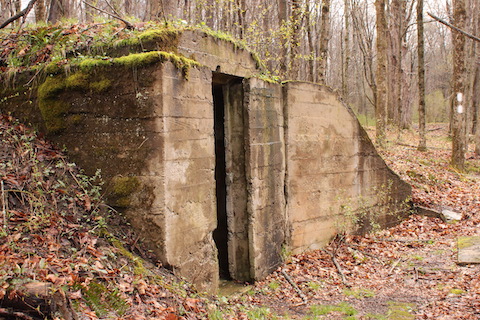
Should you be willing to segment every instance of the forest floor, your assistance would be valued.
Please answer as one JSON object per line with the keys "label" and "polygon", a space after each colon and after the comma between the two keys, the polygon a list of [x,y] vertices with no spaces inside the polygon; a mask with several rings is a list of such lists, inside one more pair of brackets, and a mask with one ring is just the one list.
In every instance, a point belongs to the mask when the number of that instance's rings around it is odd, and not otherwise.
{"label": "forest floor", "polygon": [[158,265],[152,264],[129,230],[121,229],[106,205],[102,203],[97,177],[88,177],[66,159],[63,153],[27,127],[8,116],[0,116],[0,175],[2,187],[0,197],[0,319],[210,319],[214,320],[227,319],[480,319],[480,265],[457,265],[457,239],[461,236],[480,235],[480,158],[474,158],[471,149],[467,156],[467,173],[459,173],[449,166],[450,145],[446,125],[429,125],[427,153],[416,151],[417,137],[414,130],[402,131],[399,140],[396,133],[391,131],[389,144],[381,153],[391,168],[412,185],[415,204],[438,209],[447,208],[463,214],[462,221],[447,224],[438,218],[413,215],[397,226],[364,236],[339,237],[325,249],[292,256],[265,280],[252,285],[236,284],[242,293],[225,296],[211,296],[197,293],[191,286]]}
{"label": "forest floor", "polygon": [[[413,200],[415,204],[440,210],[445,208],[463,214],[462,220],[454,223],[446,223],[439,218],[413,215],[397,226],[364,236],[349,236],[332,242],[326,249],[292,256],[289,261],[265,280],[256,284],[248,294],[240,297],[240,301],[258,305],[257,313],[268,318],[313,319],[480,319],[480,265],[457,265],[457,239],[462,236],[480,236],[480,159],[473,156],[473,145],[467,154],[467,173],[460,173],[449,165],[451,143],[449,139],[446,124],[430,124],[428,128],[428,152],[417,152],[418,136],[413,129],[389,133],[389,144],[380,152],[389,166],[413,187]],[[286,272],[303,296],[285,279]],[[336,267],[332,259],[332,252],[339,267]],[[375,131],[368,130],[371,137]]]}

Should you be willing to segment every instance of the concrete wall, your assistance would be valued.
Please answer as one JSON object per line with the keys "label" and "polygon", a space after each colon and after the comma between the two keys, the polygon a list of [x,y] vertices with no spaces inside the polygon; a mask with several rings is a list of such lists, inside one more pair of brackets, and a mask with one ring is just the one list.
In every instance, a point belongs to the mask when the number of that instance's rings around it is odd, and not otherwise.
{"label": "concrete wall", "polygon": [[[217,286],[218,276],[218,267],[215,244],[211,235],[217,224],[216,216],[215,183],[214,177],[215,161],[213,129],[212,74],[208,68],[192,69],[187,82],[178,70],[171,63],[164,63],[159,68],[162,73],[154,90],[158,95],[157,101],[161,102],[161,108],[157,109],[161,114],[157,125],[162,128],[164,147],[163,171],[161,175],[164,179],[164,203],[163,207],[165,219],[158,227],[165,230],[165,261],[181,275],[186,276],[197,284],[198,289],[208,290]],[[158,166],[158,162],[149,162],[149,166]]]}
{"label": "concrete wall", "polygon": [[377,153],[369,138],[361,127],[352,111],[342,104],[336,96],[326,87],[309,83],[289,82],[284,87],[286,127],[287,171],[286,187],[288,200],[287,213],[289,224],[289,246],[294,253],[312,249],[317,249],[327,244],[338,231],[352,230],[351,221],[351,214],[360,210],[359,214],[376,214],[375,220],[386,225],[389,221],[398,220],[397,212],[402,210],[401,204],[410,193],[410,188],[391,171]]}
{"label": "concrete wall", "polygon": [[259,67],[253,58],[252,53],[237,47],[234,43],[210,36],[205,33],[197,31],[184,31],[179,35],[178,44],[178,52],[197,61],[203,65],[209,67],[212,71],[221,72],[225,74],[234,75],[240,77],[250,77],[259,73]]}

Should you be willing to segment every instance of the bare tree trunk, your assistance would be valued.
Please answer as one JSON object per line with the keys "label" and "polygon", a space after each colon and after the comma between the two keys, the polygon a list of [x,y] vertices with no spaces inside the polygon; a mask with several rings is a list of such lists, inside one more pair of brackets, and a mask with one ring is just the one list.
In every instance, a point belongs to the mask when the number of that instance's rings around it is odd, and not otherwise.
{"label": "bare tree trunk", "polygon": [[132,0],[124,0],[124,11],[127,16],[132,16],[133,14],[133,9]]}
{"label": "bare tree trunk", "polygon": [[319,55],[320,59],[319,66],[319,83],[324,84],[326,83],[326,76],[328,56],[328,47],[330,35],[331,22],[330,17],[330,0],[323,0],[322,5],[321,15],[322,21],[320,33],[320,38]]}
{"label": "bare tree trunk", "polygon": [[[288,57],[288,41],[286,37],[282,37],[281,41],[282,41],[281,45],[280,62],[280,77],[284,78],[287,76],[288,64],[289,64]],[[279,24],[280,28],[285,27],[288,19],[287,4],[287,0],[278,0],[278,14]]]}
{"label": "bare tree trunk", "polygon": [[406,14],[406,0],[392,0],[391,5],[392,18],[390,20],[389,29],[390,33],[389,42],[390,45],[388,55],[389,80],[388,103],[388,120],[392,123],[401,128],[402,98],[403,70],[402,66],[403,58],[403,51],[404,29]]}
{"label": "bare tree trunk", "polygon": [[48,22],[55,23],[57,22],[61,19],[68,16],[67,14],[66,1],[64,0],[51,0],[48,15]]}
{"label": "bare tree trunk", "polygon": [[[472,98],[473,120],[473,130],[475,144],[475,148],[474,152],[476,156],[480,156],[480,44],[476,42],[476,50],[475,54],[476,66],[474,73],[474,78],[472,87],[472,91],[473,95]],[[475,24],[477,35],[480,30],[480,11],[477,2],[477,7],[475,19],[476,19]]]}
{"label": "bare tree trunk", "polygon": [[385,145],[386,137],[387,111],[387,96],[388,92],[387,85],[387,36],[386,31],[387,29],[386,14],[385,10],[386,6],[386,0],[375,0],[376,16],[377,44],[377,58],[376,81],[376,104],[375,108],[376,122],[376,141],[378,145],[383,147]]}
{"label": "bare tree trunk", "polygon": [[[465,38],[460,32],[452,31],[453,49],[453,81],[454,107],[452,129],[452,158],[451,160],[452,166],[461,171],[465,170],[464,169],[466,146],[466,119],[465,86]],[[463,30],[465,29],[466,11],[465,0],[453,0],[453,13],[454,25]]]}
{"label": "bare tree trunk", "polygon": [[36,23],[43,22],[45,22],[46,18],[46,11],[45,4],[45,0],[37,0],[34,10],[35,10],[35,19]]}
{"label": "bare tree trunk", "polygon": [[157,20],[160,18],[161,14],[161,7],[160,0],[148,0],[149,18],[149,20]]}
{"label": "bare tree trunk", "polygon": [[246,15],[247,9],[246,0],[238,0],[238,21],[239,37],[240,39],[244,39],[245,35],[246,19]]}
{"label": "bare tree trunk", "polygon": [[21,10],[21,0],[14,0],[13,3],[14,1],[15,13],[18,14]]}
{"label": "bare tree trunk", "polygon": [[308,49],[310,57],[308,62],[309,66],[309,70],[307,76],[307,80],[314,82],[316,82],[316,74],[315,70],[316,52],[314,42],[315,44],[315,33],[312,29],[314,28],[312,18],[313,14],[310,5],[310,1],[306,1],[306,25],[307,31]]}
{"label": "bare tree trunk", "polygon": [[302,9],[300,4],[301,0],[291,0],[291,19],[290,23],[291,25],[289,45],[290,46],[289,57],[290,64],[288,66],[288,79],[297,80],[299,79],[299,70],[300,72],[299,59],[300,47],[301,37],[300,37]]}
{"label": "bare tree trunk", "polygon": [[477,65],[476,68],[474,81],[473,86],[473,90],[474,94],[472,98],[472,106],[475,111],[474,115],[475,127],[474,125],[475,131],[475,152],[474,150],[476,156],[480,156],[480,57],[477,61]]}
{"label": "bare tree trunk", "polygon": [[344,32],[343,41],[344,45],[342,55],[343,59],[342,74],[342,95],[345,100],[348,101],[348,80],[347,73],[349,72],[350,54],[350,25],[349,21],[350,17],[350,0],[344,0]]}
{"label": "bare tree trunk", "polygon": [[419,131],[420,136],[418,150],[421,151],[426,151],[427,148],[426,143],[426,121],[425,98],[425,70],[424,47],[424,33],[423,10],[423,0],[417,0],[417,31],[418,53],[418,95]]}

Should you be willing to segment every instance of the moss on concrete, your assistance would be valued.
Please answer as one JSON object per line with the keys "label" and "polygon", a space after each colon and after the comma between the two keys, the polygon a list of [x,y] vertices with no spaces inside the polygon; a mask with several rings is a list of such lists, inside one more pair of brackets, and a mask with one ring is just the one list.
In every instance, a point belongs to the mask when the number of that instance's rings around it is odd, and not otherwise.
{"label": "moss on concrete", "polygon": [[142,67],[150,65],[159,62],[169,61],[173,63],[177,68],[182,70],[183,75],[188,79],[188,73],[191,68],[199,66],[200,64],[194,60],[190,59],[184,57],[171,52],[157,51],[149,51],[151,52],[129,54],[129,55],[113,59],[113,63],[117,65],[128,67]]}
{"label": "moss on concrete", "polygon": [[119,42],[114,46],[118,47],[129,46],[133,46],[140,45],[147,42],[162,42],[165,47],[175,47],[177,43],[179,31],[178,29],[168,28],[163,28],[161,29],[155,29],[147,30],[135,36],[130,37],[129,39],[125,39]]}
{"label": "moss on concrete", "polygon": [[68,125],[77,125],[83,120],[83,116],[79,115],[66,116],[70,110],[70,104],[60,98],[60,94],[66,90],[77,91],[82,91],[91,90],[97,93],[103,92],[109,89],[111,85],[111,81],[104,78],[97,81],[92,81],[96,76],[90,74],[82,71],[78,71],[66,77],[60,74],[56,75],[49,75],[45,80],[38,88],[37,93],[38,101],[38,105],[48,133],[57,133],[67,128]]}
{"label": "moss on concrete", "polygon": [[151,51],[153,52],[137,53],[131,54],[114,59],[113,62],[118,65],[121,65],[127,67],[141,67],[149,65],[158,62],[162,60],[162,56],[156,51]]}
{"label": "moss on concrete", "polygon": [[58,99],[58,94],[64,90],[66,85],[63,77],[59,76],[49,76],[38,88],[37,94],[38,98],[38,105],[48,133],[56,133],[61,131],[66,128],[65,115],[69,110],[69,104],[62,100]]}
{"label": "moss on concrete", "polygon": [[44,70],[46,74],[51,75],[57,74],[61,72],[62,70],[62,69],[58,64],[54,62],[51,62],[45,66]]}
{"label": "moss on concrete", "polygon": [[79,69],[83,71],[88,72],[92,71],[95,69],[100,68],[107,67],[112,65],[112,60],[110,59],[96,58],[89,58],[82,60],[78,65]]}
{"label": "moss on concrete", "polygon": [[128,207],[131,202],[130,198],[131,194],[138,190],[140,186],[140,180],[136,177],[114,177],[112,180],[112,189],[111,194],[112,192],[111,198],[113,206],[122,207]]}
{"label": "moss on concrete", "polygon": [[39,86],[37,94],[38,98],[42,100],[49,99],[54,97],[59,93],[65,89],[65,82],[63,77],[52,76],[48,76],[44,82]]}
{"label": "moss on concrete", "polygon": [[102,93],[107,91],[111,87],[112,83],[109,79],[104,79],[90,83],[89,87],[90,87],[91,90],[97,93]]}
{"label": "moss on concrete", "polygon": [[458,238],[457,243],[458,249],[464,249],[470,247],[471,247],[477,243],[480,243],[480,237],[476,236],[464,236]]}
{"label": "moss on concrete", "polygon": [[65,87],[68,89],[85,89],[89,87],[89,75],[83,72],[77,72],[65,78]]}
{"label": "moss on concrete", "polygon": [[116,238],[113,236],[109,236],[109,240],[115,248],[116,247],[121,255],[128,259],[134,264],[134,268],[133,273],[136,275],[147,275],[148,271],[144,266],[143,262],[141,258],[137,257],[125,248],[121,242]]}

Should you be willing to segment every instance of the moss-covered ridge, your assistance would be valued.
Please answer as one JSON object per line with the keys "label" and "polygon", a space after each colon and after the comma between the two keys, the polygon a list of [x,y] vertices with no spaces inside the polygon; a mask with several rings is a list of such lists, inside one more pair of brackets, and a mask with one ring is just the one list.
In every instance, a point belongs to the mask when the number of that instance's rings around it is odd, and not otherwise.
{"label": "moss-covered ridge", "polygon": [[150,52],[138,53],[133,53],[122,57],[106,59],[104,58],[90,58],[82,60],[78,63],[78,66],[81,71],[89,72],[96,68],[100,68],[108,66],[123,66],[128,68],[137,67],[144,67],[155,63],[168,61],[173,63],[178,69],[182,70],[184,76],[188,78],[188,72],[190,68],[200,66],[200,64],[196,61],[171,52],[157,51],[148,51]]}
{"label": "moss-covered ridge", "polygon": [[[51,25],[25,28],[8,36],[5,44],[0,51],[0,71],[7,73],[29,70],[43,70],[49,73],[58,72],[59,68],[64,67],[68,69],[72,64],[77,64],[84,60],[95,59],[98,67],[102,59],[106,65],[112,59],[138,53],[157,52],[163,52],[178,55],[177,47],[180,35],[186,31],[198,31],[221,41],[230,42],[237,48],[251,52],[252,57],[260,68],[264,67],[263,62],[248,47],[243,41],[237,40],[227,33],[212,30],[205,26],[175,26],[171,24],[161,24],[154,22],[149,22],[134,30],[120,29],[120,25],[114,21],[107,21],[102,24],[87,24]],[[0,30],[0,36],[7,31]]]}
{"label": "moss-covered ridge", "polygon": [[69,66],[70,72],[68,76],[61,69],[63,68],[49,66],[47,76],[44,82],[39,85],[37,90],[38,104],[48,133],[56,133],[62,131],[69,125],[74,124],[79,121],[78,115],[73,115],[67,116],[70,110],[70,104],[62,99],[61,94],[68,91],[75,91],[101,93],[108,91],[112,85],[112,79],[107,78],[109,73],[98,71],[107,67],[139,68],[154,64],[168,61],[174,64],[183,73],[184,77],[188,79],[189,70],[200,65],[198,62],[170,52],[154,51],[140,53],[135,53],[125,56],[117,58],[88,58],[81,60],[77,60]]}

